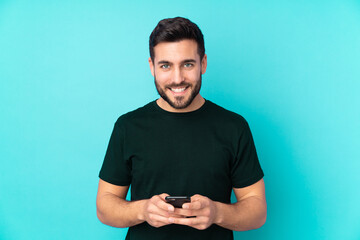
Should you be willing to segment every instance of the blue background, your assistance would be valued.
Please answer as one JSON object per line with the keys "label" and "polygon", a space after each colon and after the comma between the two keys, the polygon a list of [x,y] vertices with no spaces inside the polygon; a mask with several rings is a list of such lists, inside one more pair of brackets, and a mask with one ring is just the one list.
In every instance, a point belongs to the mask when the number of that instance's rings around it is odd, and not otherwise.
{"label": "blue background", "polygon": [[247,1],[129,1],[9,1],[0,0],[0,180],[0,239],[124,239],[126,229],[116,229],[102,224],[97,220],[95,202],[99,172],[114,123],[118,116],[158,98],[148,66],[148,37],[159,20],[169,17],[184,16],[198,24],[204,33],[209,69],[203,77],[202,96],[244,116],[250,124],[265,176],[268,205],[268,220],[261,229],[235,233],[237,239],[360,239],[359,173],[360,167],[360,1],[335,1],[307,0],[292,2],[276,0],[251,2]]}

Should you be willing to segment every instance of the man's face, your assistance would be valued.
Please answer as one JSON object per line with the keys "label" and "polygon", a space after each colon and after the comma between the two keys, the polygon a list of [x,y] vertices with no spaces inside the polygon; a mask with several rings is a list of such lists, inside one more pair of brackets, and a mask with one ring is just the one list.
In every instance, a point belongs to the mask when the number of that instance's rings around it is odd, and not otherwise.
{"label": "man's face", "polygon": [[156,88],[162,99],[169,105],[170,109],[177,110],[186,110],[192,104],[194,99],[198,98],[201,85],[201,76],[206,70],[207,63],[206,54],[201,62],[197,49],[197,43],[193,40],[182,40],[178,42],[164,42],[160,43],[154,47],[154,62],[149,59],[150,66],[153,77],[154,75]]}

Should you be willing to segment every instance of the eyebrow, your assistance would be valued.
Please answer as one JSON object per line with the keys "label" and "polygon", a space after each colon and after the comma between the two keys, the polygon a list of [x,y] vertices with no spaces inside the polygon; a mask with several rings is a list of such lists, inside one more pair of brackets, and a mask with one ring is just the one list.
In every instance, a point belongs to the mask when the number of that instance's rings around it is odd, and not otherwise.
{"label": "eyebrow", "polygon": [[[183,63],[187,63],[191,62],[192,63],[196,63],[196,60],[192,59],[186,59],[181,62],[183,65]],[[158,61],[157,64],[169,64],[172,62],[165,60],[160,60],[162,61]]]}
{"label": "eyebrow", "polygon": [[171,62],[164,60],[160,60],[162,61],[158,61],[157,64],[168,64]]}

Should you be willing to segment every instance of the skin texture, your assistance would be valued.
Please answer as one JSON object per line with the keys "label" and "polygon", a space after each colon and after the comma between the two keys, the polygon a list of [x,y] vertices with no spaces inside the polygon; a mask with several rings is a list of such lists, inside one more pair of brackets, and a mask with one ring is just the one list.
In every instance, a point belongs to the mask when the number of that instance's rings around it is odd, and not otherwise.
{"label": "skin texture", "polygon": [[[158,105],[165,110],[172,112],[189,112],[200,108],[205,101],[200,94],[196,94],[191,102],[187,106],[186,102],[188,102],[191,97],[192,93],[200,90],[201,82],[201,75],[206,72],[207,64],[207,56],[205,55],[201,61],[197,50],[197,43],[193,40],[184,40],[177,42],[166,42],[160,43],[154,47],[154,54],[155,52],[154,63],[149,57],[149,63],[151,72],[155,79],[158,92],[162,92],[166,95],[166,99],[160,97],[157,101]],[[177,93],[171,90],[172,86],[174,88],[186,88],[185,92]],[[200,88],[197,91],[196,87]],[[170,101],[174,104],[169,104]],[[175,104],[178,108],[174,107]]]}
{"label": "skin texture", "polygon": [[[191,197],[191,203],[183,204],[182,208],[176,208],[165,202],[166,193],[156,195],[151,198],[137,201],[125,201],[129,186],[119,186],[108,183],[100,179],[98,188],[97,201],[97,215],[100,221],[108,225],[116,227],[130,227],[146,221],[153,227],[161,227],[170,224],[177,224],[186,225],[201,230],[208,228],[212,223],[231,230],[240,231],[250,230],[261,227],[266,221],[267,206],[265,196],[265,187],[263,179],[252,185],[242,188],[233,188],[237,202],[232,204],[226,204],[214,201],[205,196],[195,195]],[[154,47],[155,58],[154,62],[149,58],[150,70],[155,79],[157,89],[161,97],[157,100],[157,104],[166,111],[175,112],[189,112],[198,109],[204,104],[205,100],[198,92],[201,81],[201,75],[206,72],[207,62],[207,56],[201,59],[197,52],[197,43],[192,40],[183,40],[178,42],[166,42],[160,43]],[[186,216],[196,216],[190,219]]]}

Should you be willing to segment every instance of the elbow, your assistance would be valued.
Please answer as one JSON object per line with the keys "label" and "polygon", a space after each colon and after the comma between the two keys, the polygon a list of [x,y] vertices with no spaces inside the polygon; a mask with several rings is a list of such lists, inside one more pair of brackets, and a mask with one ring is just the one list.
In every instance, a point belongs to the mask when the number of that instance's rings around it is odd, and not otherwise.
{"label": "elbow", "polygon": [[265,205],[265,207],[255,226],[254,225],[254,229],[257,229],[261,227],[266,223],[267,217],[267,208]]}
{"label": "elbow", "polygon": [[106,215],[102,213],[98,208],[97,210],[97,217],[102,224],[103,222],[103,224],[117,228],[124,228],[129,227],[124,224],[123,224],[119,221],[117,221],[109,219],[109,217],[106,217]]}
{"label": "elbow", "polygon": [[263,210],[260,211],[260,215],[258,217],[258,221],[256,221],[256,225],[255,225],[254,229],[257,229],[261,227],[266,223],[267,217],[267,205],[265,199],[264,201],[261,208],[259,208]]}
{"label": "elbow", "polygon": [[107,216],[106,212],[101,210],[101,208],[97,202],[96,214],[99,221],[104,224],[109,226],[118,227],[122,227],[120,226],[115,226],[115,224],[110,219],[109,220],[110,216]]}
{"label": "elbow", "polygon": [[106,212],[107,212],[105,207],[104,209],[104,205],[105,205],[101,199],[99,198],[97,198],[96,205],[96,213],[98,220],[102,223],[106,225],[112,226],[112,225],[109,220],[109,216],[107,216]]}
{"label": "elbow", "polygon": [[251,224],[248,225],[244,227],[238,228],[240,229],[234,229],[237,231],[246,231],[258,229],[260,228],[265,224],[267,216],[266,217],[266,212],[263,216],[259,217],[256,221]]}
{"label": "elbow", "polygon": [[114,210],[111,206],[112,204],[106,201],[105,202],[106,198],[97,198],[96,205],[96,211],[97,217],[101,223],[102,223],[106,225],[118,228],[124,228],[128,227],[121,217],[118,216],[114,214]]}
{"label": "elbow", "polygon": [[267,211],[266,206],[265,208],[250,220],[247,224],[243,225],[241,225],[239,224],[238,228],[233,229],[233,230],[238,231],[246,231],[258,229],[262,227],[266,222],[267,218]]}
{"label": "elbow", "polygon": [[254,229],[257,229],[263,226],[266,222],[267,217],[267,213],[265,212],[264,214],[259,220],[257,224]]}
{"label": "elbow", "polygon": [[108,225],[108,224],[104,215],[101,211],[97,208],[96,212],[98,220],[102,223]]}
{"label": "elbow", "polygon": [[107,224],[105,222],[105,220],[104,215],[101,210],[101,205],[99,200],[101,199],[97,198],[96,201],[96,213],[97,217],[101,223]]}

